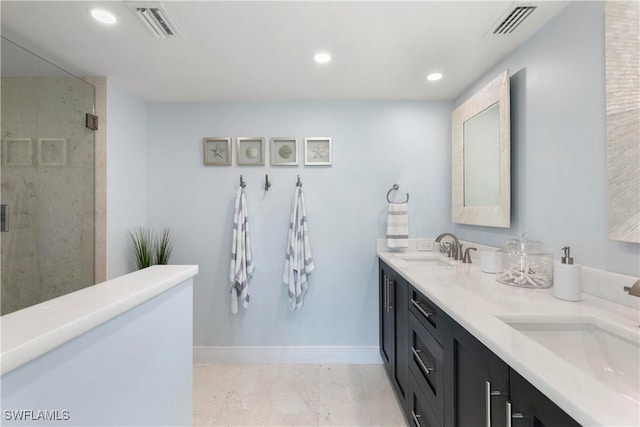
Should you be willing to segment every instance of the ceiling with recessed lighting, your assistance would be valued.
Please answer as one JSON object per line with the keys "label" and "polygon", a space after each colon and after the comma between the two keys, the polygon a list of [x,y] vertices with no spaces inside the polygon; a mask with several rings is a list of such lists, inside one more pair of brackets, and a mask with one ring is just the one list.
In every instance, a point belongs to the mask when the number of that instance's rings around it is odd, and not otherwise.
{"label": "ceiling with recessed lighting", "polygon": [[[4,1],[0,2],[2,35],[77,75],[110,77],[141,98],[149,101],[284,100],[399,100],[453,100],[502,58],[515,49],[560,11],[568,2],[535,2],[537,9],[510,35],[494,35],[491,30],[507,16],[516,3],[509,1],[263,1],[163,1],[164,9],[185,36],[157,38],[136,14],[134,5],[119,1]],[[89,8],[100,8],[112,12],[118,21],[112,25],[99,24],[90,17]],[[319,52],[329,53],[331,61],[320,64],[313,57]],[[438,81],[427,81],[427,75],[437,72],[444,76]],[[3,57],[3,63],[12,59]]]}

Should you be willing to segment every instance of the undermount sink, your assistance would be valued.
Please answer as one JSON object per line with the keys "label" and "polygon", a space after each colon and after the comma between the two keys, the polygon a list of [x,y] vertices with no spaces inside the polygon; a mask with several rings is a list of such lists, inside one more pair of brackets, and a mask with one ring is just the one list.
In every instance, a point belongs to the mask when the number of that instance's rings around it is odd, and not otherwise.
{"label": "undermount sink", "polygon": [[634,331],[594,317],[580,316],[551,317],[535,316],[497,316],[506,324],[555,353],[574,366],[636,402],[640,403],[640,331]]}
{"label": "undermount sink", "polygon": [[428,252],[423,254],[417,254],[413,253],[409,254],[400,253],[392,255],[391,262],[401,268],[421,266],[450,266],[455,264],[455,261],[438,254],[432,252]]}

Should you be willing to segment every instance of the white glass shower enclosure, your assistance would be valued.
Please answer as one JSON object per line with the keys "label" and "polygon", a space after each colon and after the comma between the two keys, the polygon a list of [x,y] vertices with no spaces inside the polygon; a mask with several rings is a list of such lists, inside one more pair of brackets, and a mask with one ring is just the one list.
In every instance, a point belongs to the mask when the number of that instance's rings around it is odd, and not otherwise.
{"label": "white glass shower enclosure", "polygon": [[1,240],[1,311],[2,315],[63,295],[94,284],[94,200],[95,174],[94,131],[85,126],[86,114],[94,111],[95,91],[93,86],[2,37],[1,50],[1,125],[2,151],[0,191],[2,220],[0,236]]}

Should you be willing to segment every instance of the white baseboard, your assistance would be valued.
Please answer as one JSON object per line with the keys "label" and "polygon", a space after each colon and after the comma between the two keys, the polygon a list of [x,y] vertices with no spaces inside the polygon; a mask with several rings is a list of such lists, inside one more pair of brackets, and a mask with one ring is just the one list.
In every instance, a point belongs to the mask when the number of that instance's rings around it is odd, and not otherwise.
{"label": "white baseboard", "polygon": [[251,364],[382,364],[378,346],[194,346],[193,351],[194,363],[228,363]]}

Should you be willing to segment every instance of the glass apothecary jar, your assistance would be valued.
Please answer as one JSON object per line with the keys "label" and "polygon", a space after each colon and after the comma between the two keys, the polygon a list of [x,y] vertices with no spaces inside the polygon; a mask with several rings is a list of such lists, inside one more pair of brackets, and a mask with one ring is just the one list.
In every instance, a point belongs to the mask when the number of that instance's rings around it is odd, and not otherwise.
{"label": "glass apothecary jar", "polygon": [[501,259],[502,272],[497,275],[496,280],[501,283],[513,286],[529,288],[547,288],[552,286],[553,282],[553,255],[544,252],[544,248],[542,243],[538,241],[528,240],[525,233],[522,237],[513,239],[507,240],[503,249],[498,252]]}

